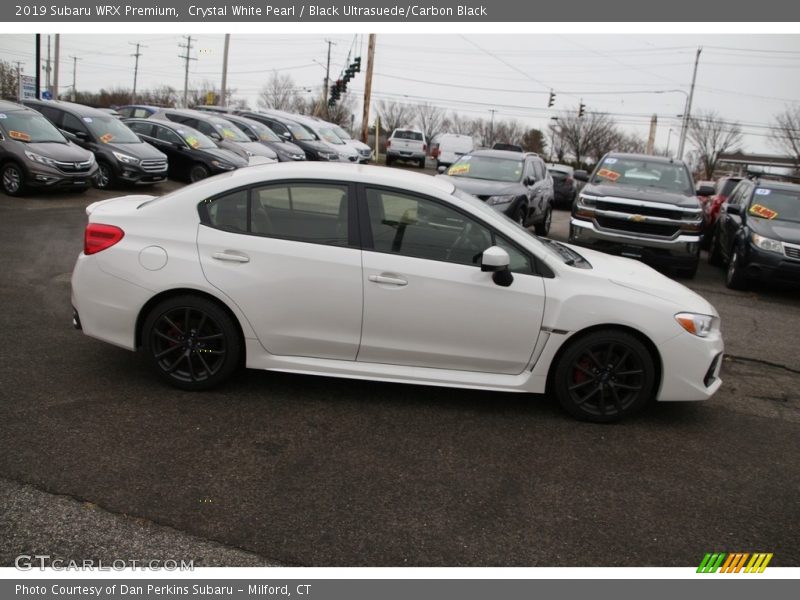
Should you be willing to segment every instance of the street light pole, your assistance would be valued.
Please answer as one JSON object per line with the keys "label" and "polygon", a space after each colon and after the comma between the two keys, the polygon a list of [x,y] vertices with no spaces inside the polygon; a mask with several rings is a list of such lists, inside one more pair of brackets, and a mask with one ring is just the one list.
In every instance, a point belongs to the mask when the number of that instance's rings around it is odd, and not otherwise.
{"label": "street light pole", "polygon": [[493,143],[493,130],[494,114],[498,111],[494,109],[489,109],[490,114],[491,112],[490,130],[489,139],[490,137],[489,144],[492,145]]}

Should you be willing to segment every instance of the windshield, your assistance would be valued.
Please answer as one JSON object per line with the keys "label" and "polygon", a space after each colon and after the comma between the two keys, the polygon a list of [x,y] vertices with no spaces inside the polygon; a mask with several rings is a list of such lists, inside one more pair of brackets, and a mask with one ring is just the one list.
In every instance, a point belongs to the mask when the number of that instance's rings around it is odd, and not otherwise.
{"label": "windshield", "polygon": [[210,121],[216,130],[222,137],[223,139],[236,142],[250,142],[251,140],[237,127],[229,121],[219,118],[211,118]]}
{"label": "windshield", "polygon": [[299,140],[308,141],[313,141],[317,139],[317,137],[307,129],[301,125],[293,122],[285,122],[284,124],[291,132],[295,139]]}
{"label": "windshield", "polygon": [[345,141],[352,139],[351,135],[344,129],[337,125],[333,125],[331,128],[339,138]]}
{"label": "windshield", "polygon": [[336,145],[344,145],[344,143],[340,137],[330,128],[321,128],[317,130],[317,131],[321,138],[327,142]]}
{"label": "windshield", "polygon": [[209,138],[200,132],[191,128],[186,127],[182,127],[175,130],[186,143],[186,144],[195,149],[208,149],[217,148],[216,144]]}
{"label": "windshield", "polygon": [[67,143],[65,139],[54,125],[39,113],[31,111],[15,111],[7,113],[0,113],[0,126],[5,134],[11,139],[28,143],[42,143],[46,142]]}
{"label": "windshield", "polygon": [[247,125],[256,135],[260,141],[279,142],[284,141],[279,137],[267,126],[257,121],[248,121]]}
{"label": "windshield", "polygon": [[720,192],[719,191],[720,195],[727,197],[731,194],[736,185],[742,180],[733,178],[730,178],[725,181]]}
{"label": "windshield", "polygon": [[598,166],[590,183],[606,185],[610,184],[627,185],[641,187],[651,187],[670,191],[687,196],[693,196],[694,192],[687,170],[682,163],[670,163],[659,161],[652,161],[645,158],[608,157]]}
{"label": "windshield", "polygon": [[448,169],[447,175],[451,176],[505,182],[517,182],[522,179],[523,165],[522,160],[482,156],[463,155]]}
{"label": "windshield", "polygon": [[752,202],[748,211],[750,215],[768,220],[788,221],[797,223],[800,222],[800,192],[794,192],[783,190],[761,188],[757,188],[754,193]]}
{"label": "windshield", "polygon": [[142,143],[138,136],[117,118],[112,116],[94,116],[92,117],[83,117],[83,121],[95,137],[104,143],[126,144],[130,144],[134,143],[138,144]]}
{"label": "windshield", "polygon": [[396,139],[405,139],[419,141],[423,141],[423,135],[421,132],[410,130],[395,130],[395,131],[392,137]]}

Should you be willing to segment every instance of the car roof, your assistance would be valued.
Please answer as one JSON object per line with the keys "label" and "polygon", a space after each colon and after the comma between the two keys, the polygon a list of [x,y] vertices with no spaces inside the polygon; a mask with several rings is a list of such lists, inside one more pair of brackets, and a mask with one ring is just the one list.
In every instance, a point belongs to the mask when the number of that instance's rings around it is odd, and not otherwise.
{"label": "car roof", "polygon": [[201,133],[196,129],[184,124],[166,120],[137,117],[124,117],[121,119],[123,123],[137,122],[158,125],[165,127],[172,130],[186,130],[192,133]]}
{"label": "car roof", "polygon": [[783,182],[774,180],[761,180],[757,179],[753,182],[756,187],[776,190],[796,192],[800,191],[800,184],[795,184],[787,182]]}
{"label": "car roof", "polygon": [[24,105],[4,100],[0,100],[0,112],[28,111],[34,110]]}
{"label": "car roof", "polygon": [[299,180],[343,181],[362,182],[367,184],[399,188],[412,193],[430,193],[432,188],[440,193],[451,195],[456,187],[448,180],[406,170],[388,168],[379,166],[320,162],[313,163],[313,168],[304,162],[283,162],[240,169],[201,181],[170,194],[173,198],[181,194],[184,189],[193,199],[206,194],[211,195],[221,193],[236,187],[257,184],[265,181],[265,176],[272,180],[292,179]]}
{"label": "car roof", "polygon": [[81,104],[57,100],[32,100],[26,100],[30,105],[43,107],[49,106],[58,108],[70,113],[84,117],[107,117],[112,115],[107,112]]}
{"label": "car roof", "polygon": [[514,160],[521,160],[528,156],[536,156],[529,153],[505,150],[483,149],[485,150],[477,150],[470,153],[471,156],[482,156]]}

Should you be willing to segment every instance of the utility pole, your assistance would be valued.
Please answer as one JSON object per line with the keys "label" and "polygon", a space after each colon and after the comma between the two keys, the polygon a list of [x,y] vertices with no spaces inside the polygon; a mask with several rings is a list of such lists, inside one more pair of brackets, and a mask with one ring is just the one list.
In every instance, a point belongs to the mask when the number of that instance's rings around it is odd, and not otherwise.
{"label": "utility pole", "polygon": [[35,95],[36,99],[41,99],[41,34],[35,34],[35,60],[36,66],[35,70],[36,88]]}
{"label": "utility pole", "polygon": [[336,44],[326,38],[324,41],[328,44],[327,54],[326,71],[323,93],[323,107],[328,117],[330,116],[330,107],[328,106],[330,81],[330,66],[331,46]]}
{"label": "utility pole", "polygon": [[684,113],[681,134],[677,154],[677,159],[682,160],[684,151],[685,143],[688,131],[691,107],[693,98],[699,61],[702,50],[702,45],[697,50],[691,86]]}
{"label": "utility pole", "polygon": [[77,101],[76,75],[77,61],[82,59],[75,56],[70,56],[73,60],[73,72],[72,93],[72,97],[73,103]]}
{"label": "utility pole", "polygon": [[135,57],[135,61],[134,76],[132,94],[132,102],[135,103],[136,101],[137,79],[138,77],[138,67],[139,57],[141,56],[140,49],[148,47],[139,43],[128,43],[136,46],[136,52],[130,56]]}
{"label": "utility pole", "polygon": [[45,78],[45,89],[50,92],[52,92],[51,87],[51,77],[50,79],[51,71],[51,38],[49,34],[47,37],[47,53],[46,57]]}
{"label": "utility pole", "polygon": [[60,34],[55,34],[54,68],[53,87],[52,96],[54,101],[59,99],[59,78],[60,56]]}
{"label": "utility pole", "polygon": [[495,109],[488,109],[491,114],[489,141],[488,145],[492,145],[494,140],[493,137],[493,130],[494,114],[498,111]]}
{"label": "utility pole", "polygon": [[18,88],[17,100],[21,102],[23,98],[23,88],[21,78],[22,65],[25,64],[24,61],[16,60],[18,61],[13,61],[16,66],[16,80]]}
{"label": "utility pole", "polygon": [[[365,87],[363,108],[362,121],[361,141],[365,143],[368,141],[369,115],[371,96],[371,92],[373,73],[374,56],[376,40],[376,34],[369,34],[368,43],[367,70],[365,80]],[[376,141],[380,136],[380,130],[376,126]]]}
{"label": "utility pole", "polygon": [[223,106],[227,105],[227,79],[228,63],[230,39],[230,34],[225,34],[224,42],[223,63],[221,87],[221,92],[218,101],[218,105]]}
{"label": "utility pole", "polygon": [[186,36],[187,44],[179,44],[179,48],[184,48],[187,54],[183,55],[179,55],[179,58],[185,59],[185,77],[184,84],[183,105],[184,109],[188,107],[188,84],[189,66],[191,60],[198,60],[191,57],[192,41],[192,36]]}
{"label": "utility pole", "polygon": [[645,153],[651,156],[654,152],[655,139],[657,126],[657,114],[652,114],[648,139]]}

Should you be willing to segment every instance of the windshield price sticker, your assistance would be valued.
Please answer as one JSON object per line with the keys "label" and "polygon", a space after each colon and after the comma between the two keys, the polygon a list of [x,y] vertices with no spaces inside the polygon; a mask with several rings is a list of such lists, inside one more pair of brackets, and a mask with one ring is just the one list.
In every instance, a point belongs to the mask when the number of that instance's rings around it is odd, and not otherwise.
{"label": "windshield price sticker", "polygon": [[771,191],[771,190],[768,189],[758,188],[755,192],[756,195],[770,195]]}
{"label": "windshield price sticker", "polygon": [[607,179],[613,182],[617,181],[621,175],[618,172],[603,168],[598,171],[597,176]]}
{"label": "windshield price sticker", "polygon": [[616,164],[617,160],[617,158],[611,157],[606,159],[605,164],[609,165]]}
{"label": "windshield price sticker", "polygon": [[107,133],[100,137],[100,140],[104,143],[110,143],[114,138],[113,134]]}
{"label": "windshield price sticker", "polygon": [[187,143],[193,148],[197,148],[199,145],[199,141],[196,137],[192,136],[189,136],[185,138]]}
{"label": "windshield price sticker", "polygon": [[448,175],[453,175],[464,174],[469,173],[471,164],[457,164],[459,165],[454,165],[448,170]]}
{"label": "windshield price sticker", "polygon": [[12,130],[8,132],[9,137],[13,139],[28,142],[30,142],[32,138],[29,134],[22,132]]}
{"label": "windshield price sticker", "polygon": [[92,123],[93,121],[94,120],[90,117],[83,117],[83,121],[87,123]]}
{"label": "windshield price sticker", "polygon": [[233,130],[225,128],[223,128],[222,131],[224,137],[228,139],[235,139],[237,138],[236,134]]}
{"label": "windshield price sticker", "polygon": [[758,204],[751,205],[749,212],[753,215],[770,220],[774,219],[778,216],[777,212],[762,205]]}
{"label": "windshield price sticker", "polygon": [[6,119],[7,117],[8,116],[4,113],[0,113],[0,119]]}

